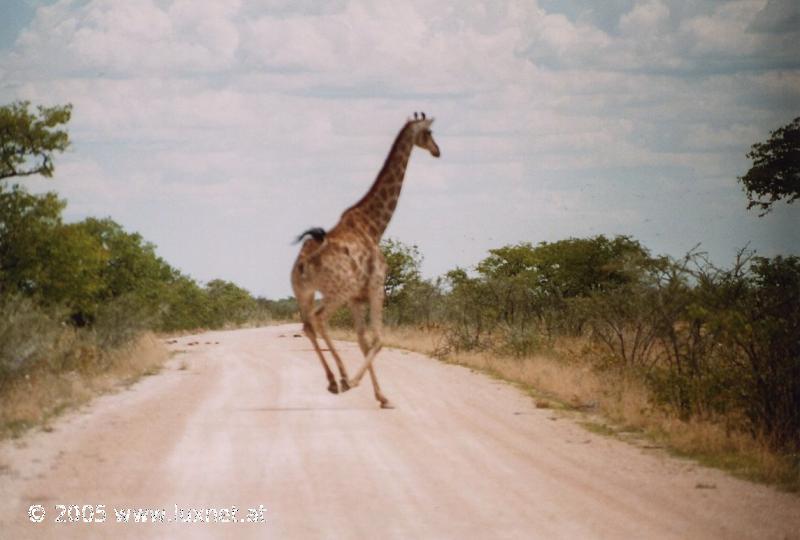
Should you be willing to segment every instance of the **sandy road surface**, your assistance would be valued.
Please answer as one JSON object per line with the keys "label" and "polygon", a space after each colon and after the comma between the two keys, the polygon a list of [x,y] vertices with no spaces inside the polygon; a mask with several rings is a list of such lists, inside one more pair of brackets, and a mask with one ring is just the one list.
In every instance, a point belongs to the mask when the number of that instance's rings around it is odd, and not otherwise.
{"label": "sandy road surface", "polygon": [[[189,351],[174,357],[163,372],[55,422],[53,431],[32,433],[20,440],[0,444],[0,538],[92,537],[434,538],[800,538],[800,499],[591,433],[534,405],[511,386],[415,354],[384,350],[377,360],[378,375],[397,410],[380,410],[373,399],[369,380],[345,395],[328,395],[324,375],[305,338],[292,338],[296,325],[184,337],[174,348]],[[266,523],[117,523],[113,508],[164,508],[166,520],[174,519],[175,505],[181,508],[240,508],[237,519],[247,518],[247,507],[266,506]],[[108,516],[104,523],[57,523],[55,505],[105,504]],[[28,507],[40,503],[47,512],[42,524],[28,520]],[[361,360],[352,344],[340,345],[350,366]]]}

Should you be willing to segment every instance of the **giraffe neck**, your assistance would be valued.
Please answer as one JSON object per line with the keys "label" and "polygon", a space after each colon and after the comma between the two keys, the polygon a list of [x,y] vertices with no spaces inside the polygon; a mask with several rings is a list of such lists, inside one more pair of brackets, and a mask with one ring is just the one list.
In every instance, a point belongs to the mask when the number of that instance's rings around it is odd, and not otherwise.
{"label": "giraffe neck", "polygon": [[348,215],[363,221],[362,225],[373,239],[378,242],[382,236],[395,210],[402,186],[407,166],[413,145],[413,131],[411,123],[407,123],[397,136],[384,164],[372,186],[362,199],[345,211],[343,216]]}

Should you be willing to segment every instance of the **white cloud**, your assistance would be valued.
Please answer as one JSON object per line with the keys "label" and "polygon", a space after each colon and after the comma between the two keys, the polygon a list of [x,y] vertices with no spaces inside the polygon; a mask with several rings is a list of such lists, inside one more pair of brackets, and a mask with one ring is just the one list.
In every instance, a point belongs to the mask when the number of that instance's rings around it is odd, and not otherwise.
{"label": "white cloud", "polygon": [[68,0],[61,0],[52,5],[39,7],[31,27],[21,33],[12,56],[13,66],[34,79],[46,74],[84,74],[114,76],[148,73],[161,76],[171,73],[209,72],[232,66],[239,41],[239,32],[233,21],[238,10],[238,2],[177,1],[164,8],[153,0],[135,0],[117,3],[94,0],[81,4]]}
{"label": "white cloud", "polygon": [[[177,264],[201,265],[209,257],[182,247],[181,238],[232,236],[212,264],[235,278],[239,269],[223,260],[242,261],[241,249],[251,253],[251,229],[281,243],[308,225],[332,226],[341,211],[366,190],[404,119],[414,110],[425,110],[437,118],[433,128],[443,152],[441,160],[415,153],[394,230],[431,249],[426,260],[439,270],[475,260],[455,260],[447,251],[477,257],[483,248],[517,240],[557,239],[560,235],[623,230],[636,234],[638,220],[653,210],[628,192],[634,187],[667,207],[696,188],[696,202],[719,200],[722,179],[730,179],[729,196],[741,196],[734,180],[747,165],[744,155],[748,146],[794,116],[800,105],[798,54],[785,46],[797,32],[780,24],[779,15],[793,12],[785,2],[697,2],[681,5],[654,0],[636,2],[628,9],[593,17],[554,13],[528,1],[474,2],[335,2],[142,0],[119,2],[61,0],[41,8],[10,51],[0,51],[0,99],[27,98],[36,103],[74,103],[71,154],[57,162],[57,180],[35,186],[57,188],[69,197],[75,216],[111,214],[165,248]],[[256,254],[252,264],[290,266],[293,250],[282,243],[272,256]],[[479,240],[459,239],[449,246],[427,238],[431,231],[467,230]],[[284,271],[268,283],[244,282],[246,286],[275,295],[287,291]],[[681,234],[704,235],[703,218],[698,215]],[[730,209],[725,219],[736,222],[738,209]],[[659,214],[664,229],[673,218]]]}
{"label": "white cloud", "polygon": [[661,2],[656,0],[652,0],[641,4],[635,5],[630,12],[623,14],[620,19],[619,26],[622,33],[626,35],[644,36],[646,38],[654,35],[663,33],[667,28],[669,23],[669,8]]}
{"label": "white cloud", "polygon": [[689,40],[691,53],[697,57],[706,57],[710,55],[720,55],[726,57],[751,54],[757,50],[760,42],[759,36],[747,32],[747,27],[759,10],[759,3],[749,2],[730,2],[719,6],[711,15],[697,16],[685,21],[681,25],[680,32],[685,39]]}

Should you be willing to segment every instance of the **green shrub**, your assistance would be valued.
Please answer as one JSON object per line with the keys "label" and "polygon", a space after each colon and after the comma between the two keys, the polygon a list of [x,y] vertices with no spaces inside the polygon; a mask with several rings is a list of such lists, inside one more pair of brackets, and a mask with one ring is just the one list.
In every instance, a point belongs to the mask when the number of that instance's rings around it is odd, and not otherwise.
{"label": "green shrub", "polygon": [[727,276],[729,281],[736,280],[735,295],[727,294],[726,308],[716,311],[713,320],[718,332],[735,353],[730,361],[740,374],[740,392],[742,404],[753,432],[764,435],[778,448],[800,451],[800,257],[777,257],[772,259],[756,257],[747,274],[740,276]]}
{"label": "green shrub", "polygon": [[157,318],[157,314],[136,295],[128,294],[109,300],[98,307],[96,318],[93,327],[98,345],[102,348],[108,350],[126,345],[134,341],[144,332],[155,327]]}
{"label": "green shrub", "polygon": [[296,299],[292,297],[274,300],[259,297],[256,300],[260,310],[269,314],[269,317],[274,320],[289,321],[299,320],[299,312]]}
{"label": "green shrub", "polygon": [[327,323],[332,327],[337,328],[351,329],[354,328],[354,322],[352,314],[349,308],[345,306],[341,306],[332,314]]}
{"label": "green shrub", "polygon": [[543,350],[549,344],[549,340],[544,336],[539,327],[533,324],[519,326],[503,325],[499,331],[499,341],[498,352],[516,357],[523,357],[530,356]]}
{"label": "green shrub", "polygon": [[59,321],[64,314],[39,307],[32,300],[21,295],[13,295],[0,299],[0,385],[11,378],[22,376],[36,367],[55,351],[58,340],[65,330],[64,325]]}

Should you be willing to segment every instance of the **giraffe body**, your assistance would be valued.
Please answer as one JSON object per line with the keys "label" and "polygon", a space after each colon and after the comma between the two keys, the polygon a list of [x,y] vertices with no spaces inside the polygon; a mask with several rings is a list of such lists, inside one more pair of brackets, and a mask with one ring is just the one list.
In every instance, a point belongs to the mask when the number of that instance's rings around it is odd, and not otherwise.
{"label": "giraffe body", "polygon": [[[382,313],[387,265],[378,245],[396,207],[410,154],[414,146],[426,149],[436,158],[440,153],[430,131],[431,119],[415,119],[407,122],[396,138],[382,169],[367,194],[343,213],[337,225],[327,233],[318,229],[311,229],[299,237],[311,236],[304,242],[292,270],[291,279],[306,334],[323,366],[329,383],[328,390],[335,394],[358,385],[365,372],[369,371],[376,398],[384,408],[392,408],[391,402],[381,393],[372,363],[381,346]],[[360,348],[365,357],[364,363],[352,379],[348,377],[344,366],[327,333],[326,324],[329,317],[342,305],[349,305],[353,316]],[[318,334],[322,337],[335,360],[341,377],[338,385],[317,341]],[[372,336],[368,340],[365,316],[369,309],[369,326]],[[315,295],[319,291],[322,301],[315,307]]]}

